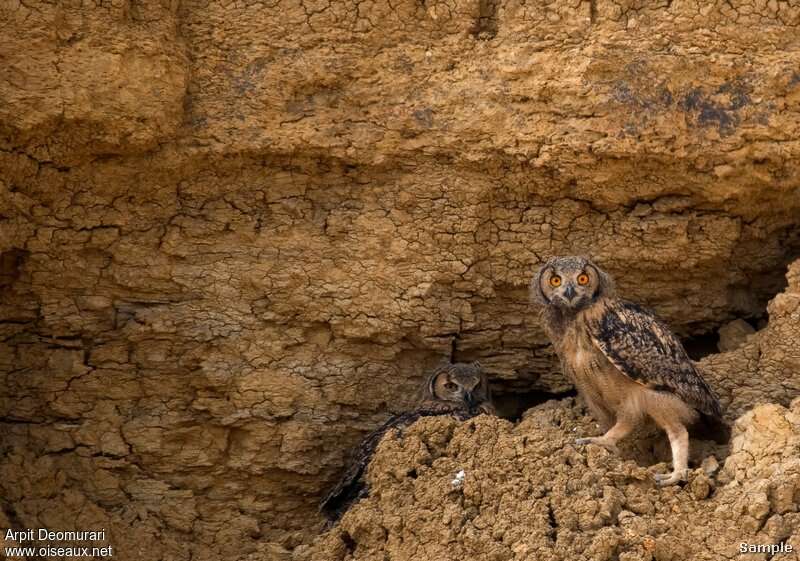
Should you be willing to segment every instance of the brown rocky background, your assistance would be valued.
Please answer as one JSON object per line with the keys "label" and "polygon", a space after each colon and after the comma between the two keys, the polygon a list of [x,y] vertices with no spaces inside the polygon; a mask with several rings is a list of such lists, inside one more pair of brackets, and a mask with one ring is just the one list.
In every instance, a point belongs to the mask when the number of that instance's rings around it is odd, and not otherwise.
{"label": "brown rocky background", "polygon": [[[201,1],[20,2],[0,1],[0,416],[0,527],[108,530],[118,559],[175,560],[322,555],[322,559],[401,559],[442,553],[403,545],[442,539],[441,514],[398,501],[397,512],[412,516],[410,535],[399,533],[396,521],[354,513],[347,524],[362,524],[344,542],[341,528],[310,546],[320,526],[315,502],[341,468],[347,448],[390,414],[407,407],[424,372],[443,358],[483,361],[508,416],[570,388],[557,371],[527,294],[527,281],[538,263],[553,253],[588,253],[613,273],[624,295],[653,307],[685,338],[697,357],[708,353],[720,326],[738,318],[762,329],[731,352],[703,359],[711,380],[736,417],[763,401],[780,434],[796,439],[798,386],[798,268],[787,290],[786,267],[800,255],[800,4],[793,1],[546,2],[541,0]],[[563,427],[589,422],[569,402],[533,409],[520,424],[484,418],[462,427],[431,419],[417,429],[439,443],[456,462],[481,462],[484,437],[514,449],[520,439],[552,435],[547,448],[503,462],[517,495],[499,491],[436,506],[471,513],[520,497],[502,537],[520,559],[536,548],[542,502],[528,492],[545,480],[530,471],[537,454],[590,458],[576,468],[595,493],[610,488],[607,522],[570,526],[563,539],[614,541],[611,555],[640,551],[619,520],[623,510],[636,514],[632,537],[655,532],[649,525],[693,500],[680,524],[716,519],[708,511],[742,500],[730,483],[745,489],[791,480],[756,467],[779,452],[751,452],[753,467],[717,451],[722,468],[708,476],[709,494],[701,498],[703,482],[658,494],[643,474],[647,454],[592,459],[597,452],[570,452]],[[389,463],[415,461],[406,438],[375,462],[380,492],[358,509],[388,508],[409,482],[390,482]],[[755,513],[754,534],[777,515],[787,524],[767,537],[797,535],[788,489],[781,504]],[[448,539],[466,555],[483,556],[463,524]],[[654,509],[642,515],[620,498],[633,484]],[[758,437],[753,412],[740,420],[744,451]],[[442,499],[422,475],[417,481],[420,506]],[[567,496],[556,484],[553,515],[558,525]],[[430,478],[452,477],[448,463],[431,467]],[[548,425],[553,415],[565,416],[562,430]]]}

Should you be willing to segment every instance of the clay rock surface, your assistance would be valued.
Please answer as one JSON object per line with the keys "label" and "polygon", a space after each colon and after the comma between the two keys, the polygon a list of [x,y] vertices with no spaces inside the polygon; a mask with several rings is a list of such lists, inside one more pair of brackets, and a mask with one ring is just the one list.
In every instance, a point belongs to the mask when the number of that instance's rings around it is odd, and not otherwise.
{"label": "clay rock surface", "polygon": [[703,374],[718,394],[726,409],[727,418],[732,419],[759,403],[777,403],[785,405],[800,394],[800,259],[790,266],[787,275],[788,287],[768,304],[769,321],[766,327],[749,336],[743,344],[732,351],[709,355],[699,362]]}
{"label": "clay rock surface", "polygon": [[0,55],[3,61],[4,79],[0,84],[0,148],[27,155],[38,162],[57,162],[61,167],[102,156],[151,150],[174,137],[182,121],[185,91],[188,84],[188,63],[183,45],[177,34],[176,2],[140,2],[125,0],[88,6],[79,3],[3,2],[0,11],[4,32],[0,38]]}
{"label": "clay rock surface", "polygon": [[[575,435],[594,434],[597,426],[567,400],[548,403],[531,410],[516,427],[504,420],[482,416],[462,424],[443,418],[421,420],[402,436],[386,437],[369,469],[370,496],[355,506],[334,529],[320,537],[313,545],[297,548],[292,559],[305,561],[384,560],[574,560],[603,561],[769,559],[763,554],[739,555],[740,544],[792,544],[796,551],[800,541],[800,399],[787,408],[775,405],[758,406],[736,421],[730,454],[717,473],[712,456],[690,473],[689,481],[684,487],[657,488],[652,479],[653,472],[667,469],[665,462],[648,469],[640,453],[634,461],[630,448],[623,448],[619,457],[597,446],[575,447]],[[797,559],[797,553],[775,554],[771,559]],[[464,470],[463,484],[454,484],[454,474]]]}
{"label": "clay rock surface", "polygon": [[[550,2],[539,0],[426,0],[225,2],[152,0],[45,2],[0,1],[0,509],[14,528],[108,529],[118,559],[216,559],[243,556],[270,542],[276,555],[310,541],[320,522],[315,503],[341,471],[348,448],[390,416],[410,405],[423,374],[443,359],[483,361],[498,395],[520,412],[535,398],[568,391],[527,296],[527,283],[538,264],[554,253],[589,253],[616,277],[623,295],[655,308],[683,338],[701,338],[733,319],[764,320],[766,304],[785,289],[785,267],[798,257],[800,201],[800,9],[794,1]],[[785,373],[797,364],[795,281],[766,329],[732,352],[707,359],[710,377],[737,416],[760,400],[788,406],[797,386]]]}

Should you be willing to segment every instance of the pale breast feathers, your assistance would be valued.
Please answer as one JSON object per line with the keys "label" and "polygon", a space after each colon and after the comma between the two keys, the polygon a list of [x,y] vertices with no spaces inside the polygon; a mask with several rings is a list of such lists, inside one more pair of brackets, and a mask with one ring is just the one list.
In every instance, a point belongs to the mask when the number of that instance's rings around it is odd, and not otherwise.
{"label": "pale breast feathers", "polygon": [[699,373],[678,339],[664,323],[648,310],[633,303],[621,300],[603,302],[604,312],[588,323],[589,332],[593,342],[620,371],[633,380],[658,390],[675,393],[691,406],[701,412],[719,418],[722,414],[720,405],[716,397]]}

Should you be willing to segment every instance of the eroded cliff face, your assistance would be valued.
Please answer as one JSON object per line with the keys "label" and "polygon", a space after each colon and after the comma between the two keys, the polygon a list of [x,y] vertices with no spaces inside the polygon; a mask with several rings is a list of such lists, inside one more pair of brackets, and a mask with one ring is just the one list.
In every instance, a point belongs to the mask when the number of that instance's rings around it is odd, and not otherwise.
{"label": "eroded cliff face", "polygon": [[765,328],[750,336],[737,348],[729,352],[709,355],[699,363],[704,375],[716,390],[727,409],[727,417],[732,419],[756,405],[770,402],[785,404],[800,394],[800,259],[790,266],[787,274],[788,286],[784,292],[776,296],[768,305],[769,321]]}
{"label": "eroded cliff face", "polygon": [[[278,552],[309,541],[318,528],[315,501],[341,468],[347,448],[391,413],[410,405],[422,374],[443,358],[483,361],[499,393],[567,391],[527,298],[527,282],[538,263],[553,253],[589,253],[615,276],[624,296],[651,305],[683,336],[709,333],[731,318],[762,318],[767,301],[783,289],[785,267],[798,254],[800,92],[799,7],[789,2],[574,3],[453,1],[215,3],[144,0],[87,6],[12,2],[0,5],[0,56],[7,71],[0,83],[0,414],[3,424],[0,494],[7,523],[19,527],[107,527],[120,558],[207,559],[242,555],[270,541]],[[744,350],[707,359],[713,381],[738,415],[760,399],[788,406],[797,385],[787,370],[798,366],[792,311],[773,303],[788,318],[757,334]],[[772,338],[795,341],[784,350]]]}

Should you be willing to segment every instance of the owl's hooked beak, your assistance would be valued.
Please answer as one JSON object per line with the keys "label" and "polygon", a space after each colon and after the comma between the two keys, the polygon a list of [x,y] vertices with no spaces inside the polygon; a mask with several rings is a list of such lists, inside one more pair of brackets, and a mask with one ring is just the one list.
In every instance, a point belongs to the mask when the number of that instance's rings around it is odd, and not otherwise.
{"label": "owl's hooked beak", "polygon": [[564,295],[569,302],[572,303],[576,295],[576,292],[574,287],[572,283],[569,283],[566,287],[564,291]]}
{"label": "owl's hooked beak", "polygon": [[472,407],[476,402],[475,398],[472,392],[473,391],[467,391],[464,393],[464,397],[466,404],[470,407]]}

